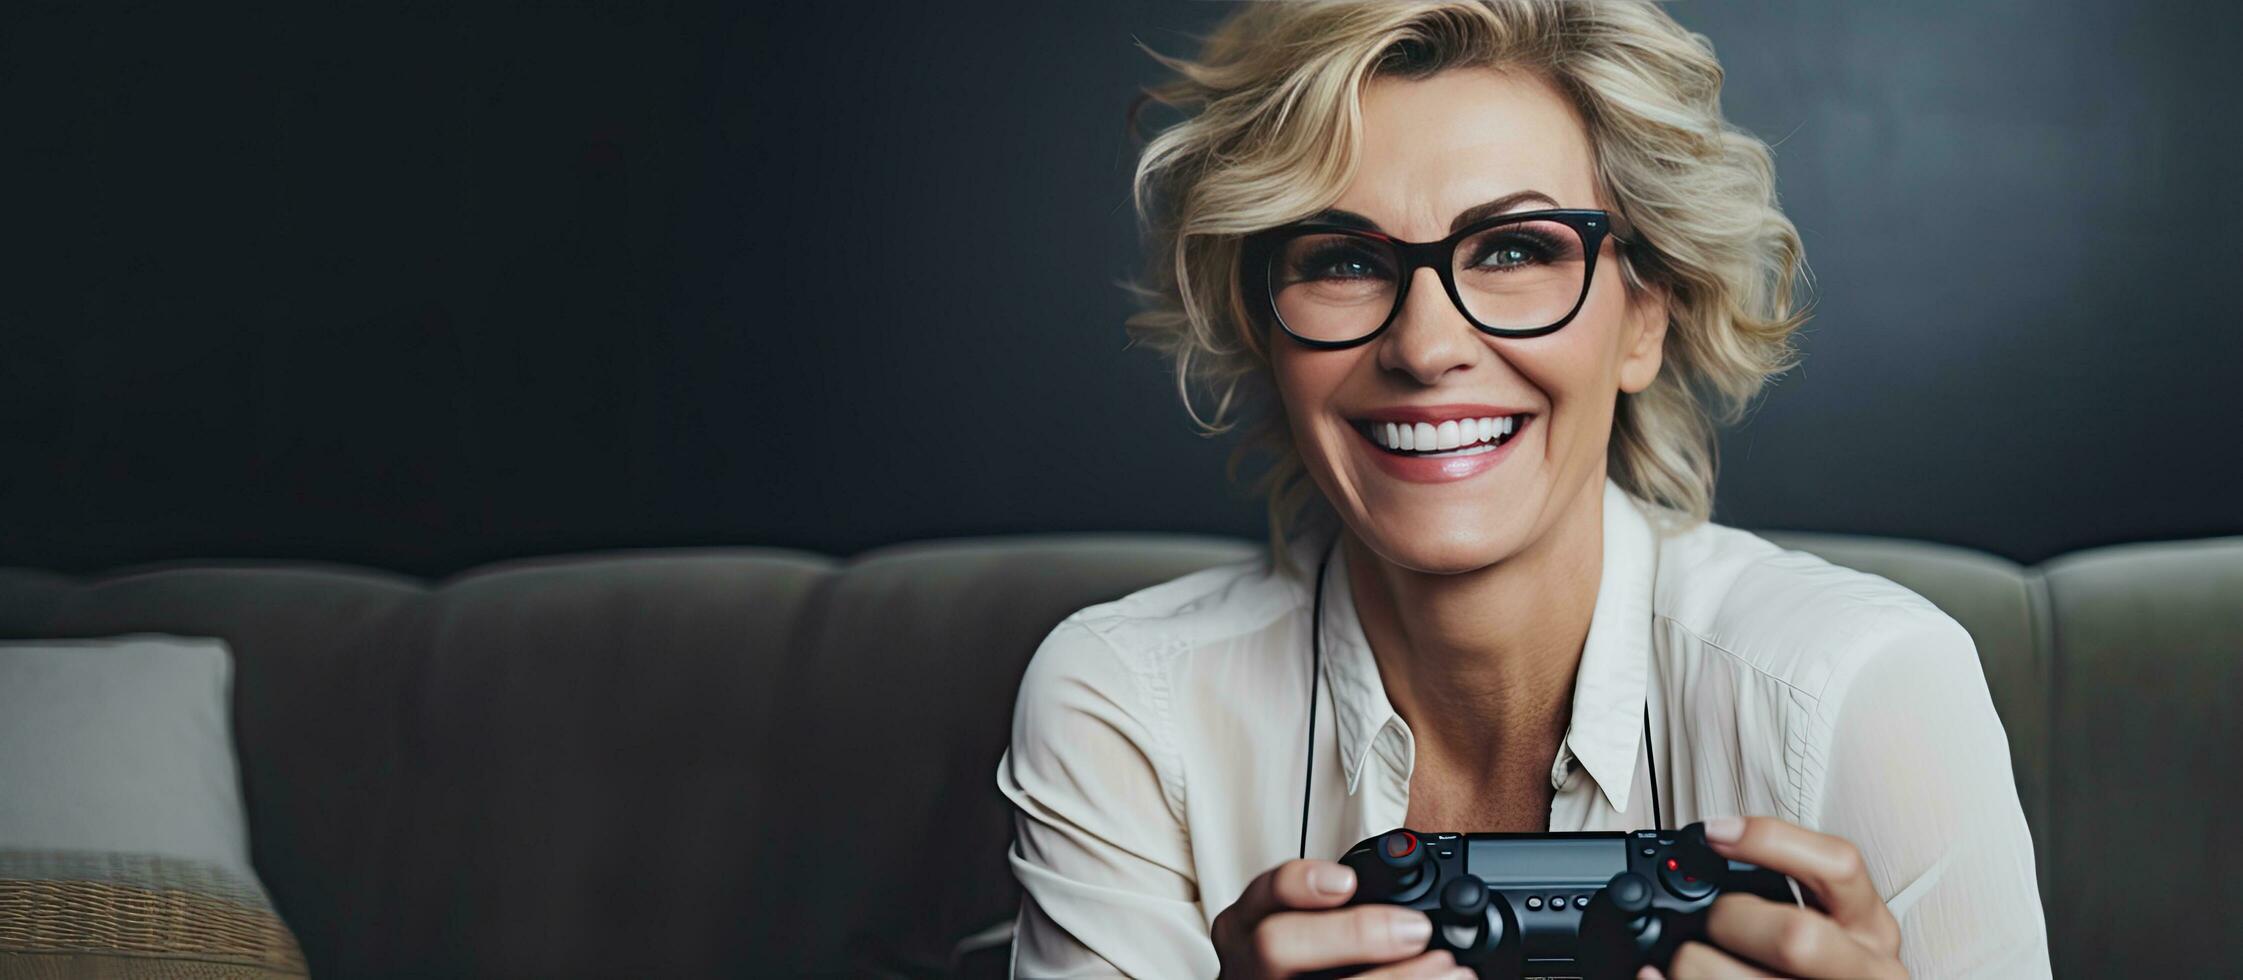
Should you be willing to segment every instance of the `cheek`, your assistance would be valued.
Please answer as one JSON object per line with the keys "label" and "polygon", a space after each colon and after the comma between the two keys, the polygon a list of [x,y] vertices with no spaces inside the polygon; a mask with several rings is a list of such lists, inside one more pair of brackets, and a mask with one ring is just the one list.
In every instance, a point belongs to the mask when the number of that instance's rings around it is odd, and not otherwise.
{"label": "cheek", "polygon": [[1291,443],[1315,482],[1328,494],[1345,494],[1338,472],[1344,469],[1348,448],[1345,440],[1354,437],[1333,405],[1356,361],[1337,352],[1280,351],[1273,354],[1272,376],[1289,426]]}
{"label": "cheek", "polygon": [[1507,358],[1560,408],[1603,405],[1607,408],[1619,390],[1619,339],[1623,323],[1620,299],[1601,288],[1595,290],[1576,319],[1555,333],[1518,344],[1506,352]]}
{"label": "cheek", "polygon": [[1530,347],[1519,347],[1507,353],[1507,360],[1550,399],[1555,409],[1569,409],[1601,399],[1607,399],[1618,390],[1613,375],[1614,366],[1608,341],[1594,325],[1577,321],[1555,334],[1540,339]]}
{"label": "cheek", "polygon": [[1349,359],[1327,356],[1302,357],[1300,352],[1280,349],[1273,355],[1272,366],[1273,381],[1297,435],[1304,426],[1316,424],[1320,418],[1329,415],[1332,396],[1338,391],[1347,372]]}

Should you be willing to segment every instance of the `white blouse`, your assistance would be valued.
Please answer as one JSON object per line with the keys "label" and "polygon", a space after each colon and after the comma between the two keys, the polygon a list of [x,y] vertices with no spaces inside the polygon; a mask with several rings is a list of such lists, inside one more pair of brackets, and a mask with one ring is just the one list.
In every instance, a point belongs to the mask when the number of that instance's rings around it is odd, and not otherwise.
{"label": "white blouse", "polygon": [[[1643,741],[1646,705],[1667,826],[1723,815],[1770,815],[1854,841],[1903,932],[1902,959],[1914,977],[2050,975],[2032,848],[1998,720],[1969,634],[1930,602],[1888,580],[1785,549],[1745,531],[1709,523],[1673,534],[1677,514],[1633,498],[1608,479],[1603,498],[1604,565],[1574,692],[1570,728],[1552,765],[1549,831],[1627,831],[1654,827]],[[1214,977],[1220,969],[1208,930],[1252,878],[1299,853],[1307,740],[1313,572],[1328,535],[1291,544],[1309,582],[1274,574],[1263,557],[1202,570],[1072,614],[1047,636],[1026,670],[997,784],[1016,808],[1012,868],[1024,889],[1011,960],[1014,976]],[[1323,676],[1316,723],[1308,855],[1332,860],[1361,839],[1403,825],[1414,757],[1412,732],[1391,707],[1353,605],[1343,548],[1330,547],[1324,599]]]}

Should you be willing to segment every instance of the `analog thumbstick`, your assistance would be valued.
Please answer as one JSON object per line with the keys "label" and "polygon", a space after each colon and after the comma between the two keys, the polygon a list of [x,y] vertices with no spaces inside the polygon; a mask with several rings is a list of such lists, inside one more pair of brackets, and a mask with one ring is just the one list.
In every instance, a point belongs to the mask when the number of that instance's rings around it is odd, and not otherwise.
{"label": "analog thumbstick", "polygon": [[1638,872],[1624,871],[1614,875],[1586,906],[1580,926],[1580,957],[1584,978],[1632,978],[1645,963],[1660,963],[1656,955],[1667,926],[1655,906],[1656,886],[1652,876]]}
{"label": "analog thumbstick", "polygon": [[1459,918],[1467,919],[1479,916],[1485,912],[1489,897],[1485,885],[1478,877],[1468,874],[1452,880],[1442,889],[1441,906],[1444,911]]}
{"label": "analog thumbstick", "polygon": [[1672,894],[1686,901],[1696,901],[1711,895],[1716,889],[1716,880],[1724,863],[1703,840],[1701,824],[1694,823],[1682,831],[1675,845],[1656,858],[1658,878]]}
{"label": "analog thumbstick", "polygon": [[[1449,881],[1441,890],[1439,910],[1434,917],[1445,946],[1456,951],[1473,954],[1492,946],[1501,939],[1500,927],[1486,915],[1491,896],[1479,877],[1467,874]],[[1499,930],[1489,936],[1491,929]]]}
{"label": "analog thumbstick", "polygon": [[1632,916],[1642,913],[1650,907],[1652,893],[1651,884],[1643,875],[1632,872],[1623,872],[1613,877],[1607,885],[1607,893],[1617,910]]}
{"label": "analog thumbstick", "polygon": [[1379,860],[1394,873],[1396,885],[1407,888],[1417,883],[1421,876],[1426,854],[1426,850],[1414,834],[1406,830],[1396,830],[1384,835],[1373,849]]}

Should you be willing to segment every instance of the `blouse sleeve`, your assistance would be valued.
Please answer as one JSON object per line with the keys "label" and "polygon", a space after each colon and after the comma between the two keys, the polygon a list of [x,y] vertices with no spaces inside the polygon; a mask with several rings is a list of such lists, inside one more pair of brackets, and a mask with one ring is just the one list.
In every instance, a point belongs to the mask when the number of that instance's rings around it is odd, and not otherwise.
{"label": "blouse sleeve", "polygon": [[1902,928],[1902,962],[1914,977],[2048,977],[2051,970],[2030,834],[2016,791],[2005,732],[1992,704],[1972,638],[1955,620],[1933,610],[1887,610],[1891,617],[1880,621],[1841,696],[1819,713],[1829,735],[1819,829],[1851,840],[1863,854],[1872,879]]}
{"label": "blouse sleeve", "polygon": [[1015,840],[1008,859],[1023,890],[1010,967],[1014,976],[1050,977],[1099,976],[1213,977],[1219,969],[1202,916],[1181,811],[1177,756],[1165,741],[1160,705],[1141,669],[1092,628],[1071,617],[1045,638],[1025,672],[1015,709],[1011,744],[998,764],[997,785],[1013,805]]}

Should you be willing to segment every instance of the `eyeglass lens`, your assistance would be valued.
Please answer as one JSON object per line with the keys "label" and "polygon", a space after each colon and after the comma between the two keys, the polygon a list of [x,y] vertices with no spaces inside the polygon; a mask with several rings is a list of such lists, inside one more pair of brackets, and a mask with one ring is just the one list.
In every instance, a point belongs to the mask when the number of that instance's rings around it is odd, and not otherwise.
{"label": "eyeglass lens", "polygon": [[[1558,221],[1528,220],[1490,226],[1457,243],[1451,257],[1455,287],[1467,314],[1479,323],[1492,328],[1531,330],[1557,323],[1575,308],[1582,295],[1587,260],[1580,235],[1572,226]],[[1376,331],[1396,308],[1401,258],[1391,245],[1374,239],[1331,233],[1311,233],[1290,238],[1271,256],[1270,282],[1277,312],[1291,332],[1316,341],[1351,341]]]}

